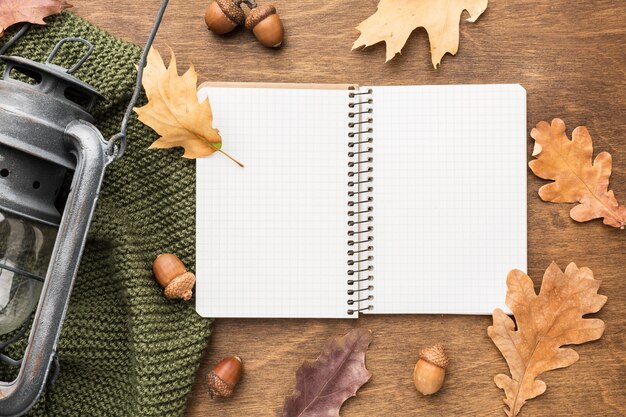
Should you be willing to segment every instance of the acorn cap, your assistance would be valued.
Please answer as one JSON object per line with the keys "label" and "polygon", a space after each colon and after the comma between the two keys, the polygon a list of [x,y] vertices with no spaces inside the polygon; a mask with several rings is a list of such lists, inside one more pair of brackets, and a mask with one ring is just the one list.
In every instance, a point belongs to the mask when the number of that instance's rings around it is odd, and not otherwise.
{"label": "acorn cap", "polygon": [[212,371],[208,374],[207,379],[210,397],[230,397],[233,393],[235,386],[239,380],[241,375],[241,366],[242,362],[240,358],[235,356],[231,356],[221,360]]}
{"label": "acorn cap", "polygon": [[448,366],[449,360],[441,344],[435,344],[434,346],[427,348],[421,350],[419,354],[420,359],[422,359],[434,365],[444,369]]}
{"label": "acorn cap", "polygon": [[208,374],[207,380],[209,387],[209,395],[211,398],[216,397],[230,397],[234,390],[234,386],[224,381],[218,376],[213,372]]}
{"label": "acorn cap", "polygon": [[196,276],[192,273],[187,271],[173,279],[165,288],[164,293],[167,299],[182,299],[187,301],[191,298],[193,293],[192,290],[194,286],[196,281]]}
{"label": "acorn cap", "polygon": [[269,16],[275,14],[276,14],[276,8],[272,5],[265,5],[252,9],[245,21],[245,25],[246,29],[251,30],[259,23]]}
{"label": "acorn cap", "polygon": [[244,11],[238,6],[234,4],[233,0],[215,0],[220,7],[223,13],[232,21],[236,24],[239,25],[243,24],[246,19]]}

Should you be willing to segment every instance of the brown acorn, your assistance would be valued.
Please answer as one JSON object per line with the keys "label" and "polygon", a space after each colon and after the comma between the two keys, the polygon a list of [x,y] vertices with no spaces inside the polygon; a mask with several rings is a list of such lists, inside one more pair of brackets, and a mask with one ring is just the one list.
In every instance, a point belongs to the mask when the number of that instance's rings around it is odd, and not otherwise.
{"label": "brown acorn", "polygon": [[225,34],[230,32],[239,25],[243,24],[246,18],[245,14],[238,3],[236,5],[234,0],[216,0],[207,7],[205,15],[205,22],[209,30],[217,34]]}
{"label": "brown acorn", "polygon": [[418,391],[425,395],[430,395],[435,393],[442,387],[445,376],[445,370],[448,365],[449,360],[441,344],[437,344],[431,347],[421,350],[419,354],[419,359],[416,364],[413,377],[415,385]]}
{"label": "brown acorn", "polygon": [[182,299],[186,301],[192,297],[192,290],[195,284],[196,279],[194,274],[188,271],[180,259],[176,255],[164,253],[158,256],[153,263],[153,272],[156,279],[163,288],[166,298],[171,299]]}
{"label": "brown acorn", "polygon": [[276,11],[275,7],[271,5],[265,5],[252,9],[252,10],[246,19],[245,24],[246,29],[251,30],[259,41],[262,44],[267,47],[272,47],[276,48],[281,46],[284,38],[284,28],[281,20]]}
{"label": "brown acorn", "polygon": [[231,356],[221,360],[209,374],[207,378],[210,398],[219,397],[230,397],[233,393],[235,387],[241,376],[242,366],[242,362],[240,358],[235,356]]}

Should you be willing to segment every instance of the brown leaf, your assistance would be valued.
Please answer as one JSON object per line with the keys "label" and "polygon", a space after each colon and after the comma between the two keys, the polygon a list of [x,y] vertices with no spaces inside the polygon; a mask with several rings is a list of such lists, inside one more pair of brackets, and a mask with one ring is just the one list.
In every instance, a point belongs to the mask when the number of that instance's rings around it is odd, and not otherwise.
{"label": "brown leaf", "polygon": [[579,344],[598,339],[602,336],[605,327],[604,322],[598,319],[582,319],[583,315],[598,312],[606,302],[607,297],[597,293],[601,282],[594,279],[592,271],[588,268],[579,268],[572,262],[567,267],[564,274],[554,261],[545,272],[539,296],[535,293],[533,283],[530,277],[521,271],[514,270],[509,273],[507,279],[508,290],[506,300],[507,304],[515,316],[515,322],[500,309],[496,309],[493,314],[493,326],[488,327],[488,334],[505,358],[510,369],[511,377],[503,374],[497,375],[494,379],[497,386],[505,391],[505,412],[509,417],[516,416],[526,401],[542,394],[546,389],[546,384],[536,378],[544,372],[569,366],[576,362],[580,357],[573,349],[561,347],[565,345]]}
{"label": "brown leaf", "polygon": [[73,6],[64,0],[0,0],[0,37],[2,37],[6,29],[16,23],[21,22],[27,22],[44,25],[44,18],[51,15],[59,13],[65,9]]}
{"label": "brown leaf", "polygon": [[540,197],[545,201],[560,203],[581,203],[570,210],[570,216],[579,223],[603,217],[605,224],[623,229],[626,225],[626,207],[620,206],[613,192],[608,190],[613,160],[608,152],[600,152],[592,163],[593,149],[592,139],[585,127],[577,127],[572,133],[571,142],[565,134],[565,123],[559,119],[554,119],[551,124],[541,122],[531,131],[531,135],[536,141],[533,155],[538,157],[529,163],[531,170],[541,178],[555,181],[543,186],[539,190]]}
{"label": "brown leaf", "polygon": [[371,332],[363,329],[354,329],[344,336],[331,338],[325,346],[323,351],[315,361],[305,361],[296,374],[296,387],[292,395],[286,398],[283,410],[281,414],[282,417],[316,417],[320,416],[333,417],[339,417],[339,411],[343,403],[350,397],[355,396],[358,389],[370,379],[371,374],[365,367],[365,353],[372,340]]}
{"label": "brown leaf", "polygon": [[134,109],[138,116],[139,120],[157,132],[161,137],[152,144],[149,148],[164,148],[183,147],[185,151],[183,157],[193,159],[210,155],[216,152],[221,152],[238,164],[244,166],[221,150],[222,140],[219,131],[212,126],[213,118],[211,107],[208,99],[200,103],[197,96],[197,74],[193,66],[182,76],[178,75],[175,54],[171,51],[170,67],[166,68],[161,56],[156,49],[150,48],[143,78],[143,85],[149,102],[143,107]]}
{"label": "brown leaf", "polygon": [[448,52],[453,55],[457,54],[459,43],[459,23],[461,14],[466,9],[469,13],[468,22],[475,22],[488,6],[488,0],[380,0],[377,12],[358,25],[356,29],[362,33],[353,45],[353,50],[362,47],[366,47],[384,41],[386,42],[386,61],[390,60],[401,51],[412,32],[419,27],[425,28],[428,33],[431,49],[431,59],[435,69],[439,65],[443,56]]}

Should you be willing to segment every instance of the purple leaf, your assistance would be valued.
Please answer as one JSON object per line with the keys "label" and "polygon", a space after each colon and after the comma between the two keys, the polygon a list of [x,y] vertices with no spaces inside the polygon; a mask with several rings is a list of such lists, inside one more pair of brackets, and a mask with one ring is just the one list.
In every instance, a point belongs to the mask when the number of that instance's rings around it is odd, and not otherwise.
{"label": "purple leaf", "polygon": [[296,386],[292,395],[286,398],[281,417],[339,417],[339,411],[343,403],[349,398],[356,395],[357,390],[370,379],[371,374],[365,367],[365,353],[372,340],[371,331],[363,329],[354,329],[344,336],[331,338],[326,344],[323,351],[315,361],[306,360],[296,373]]}

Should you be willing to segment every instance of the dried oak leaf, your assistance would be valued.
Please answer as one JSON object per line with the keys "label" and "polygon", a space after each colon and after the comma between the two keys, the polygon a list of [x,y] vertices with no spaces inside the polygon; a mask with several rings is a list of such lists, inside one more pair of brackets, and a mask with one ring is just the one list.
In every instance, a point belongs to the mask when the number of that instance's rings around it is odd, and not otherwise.
{"label": "dried oak leaf", "polygon": [[493,313],[493,326],[488,327],[488,334],[503,355],[510,369],[511,377],[503,374],[497,375],[494,379],[497,386],[505,391],[506,414],[510,417],[516,416],[527,400],[538,396],[545,392],[546,384],[536,378],[544,372],[573,365],[580,357],[572,348],[561,348],[565,345],[579,344],[598,339],[602,336],[605,326],[603,321],[598,319],[582,319],[583,315],[598,312],[607,301],[607,297],[597,293],[601,282],[594,279],[592,271],[588,268],[578,268],[574,263],[570,263],[564,272],[553,262],[545,272],[539,295],[535,293],[533,283],[530,277],[521,271],[513,270],[508,274],[506,303],[515,316],[515,322],[498,308]]}
{"label": "dried oak leaf", "polygon": [[586,127],[577,127],[572,133],[571,142],[565,134],[566,126],[562,120],[554,119],[551,124],[542,121],[531,131],[531,135],[536,141],[533,153],[537,158],[529,163],[531,170],[541,178],[555,181],[540,188],[539,195],[542,200],[557,203],[571,203],[580,202],[570,212],[571,219],[582,222],[604,217],[604,224],[623,229],[626,225],[626,207],[620,206],[613,192],[608,190],[613,160],[608,152],[600,152],[592,163],[593,149],[592,139]]}
{"label": "dried oak leaf", "polygon": [[44,25],[45,23],[43,18],[59,13],[65,9],[73,6],[64,0],[0,0],[0,37],[2,37],[6,29],[14,24],[21,22],[27,22]]}
{"label": "dried oak leaf", "polygon": [[363,329],[354,329],[344,336],[331,338],[326,344],[323,351],[315,361],[305,361],[296,374],[296,387],[292,395],[286,398],[281,417],[339,417],[339,411],[343,403],[350,397],[355,396],[358,389],[370,379],[371,374],[365,367],[365,353],[372,340],[371,332]]}
{"label": "dried oak leaf", "polygon": [[459,23],[462,12],[466,9],[470,16],[467,22],[475,22],[486,9],[489,0],[380,0],[377,12],[359,24],[356,29],[360,31],[361,35],[354,43],[352,49],[369,46],[384,41],[386,42],[386,61],[390,60],[401,51],[412,32],[419,27],[425,28],[428,34],[430,43],[432,64],[436,69],[447,52],[453,55],[457,54],[459,43]]}
{"label": "dried oak leaf", "polygon": [[172,50],[170,65],[167,69],[163,60],[157,49],[151,48],[149,52],[142,82],[149,102],[145,106],[134,109],[140,121],[155,130],[161,137],[151,144],[150,148],[164,148],[183,147],[185,151],[183,157],[193,159],[210,155],[216,152],[222,153],[241,166],[244,166],[221,150],[222,140],[218,130],[213,127],[213,116],[211,106],[208,99],[200,103],[197,96],[197,74],[192,64],[182,76],[178,76],[176,57]]}

